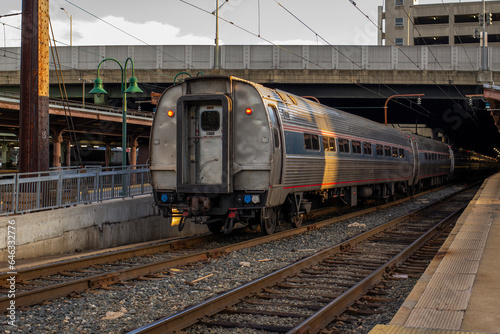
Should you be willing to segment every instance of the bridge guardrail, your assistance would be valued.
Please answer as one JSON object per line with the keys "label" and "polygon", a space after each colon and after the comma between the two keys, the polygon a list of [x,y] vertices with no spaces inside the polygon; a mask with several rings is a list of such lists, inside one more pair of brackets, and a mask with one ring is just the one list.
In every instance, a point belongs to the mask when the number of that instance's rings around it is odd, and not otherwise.
{"label": "bridge guardrail", "polygon": [[19,214],[66,207],[81,204],[86,204],[108,200],[135,196],[152,193],[149,174],[149,169],[147,165],[139,165],[135,166],[127,166],[126,170],[121,167],[90,167],[75,169],[63,169],[34,173],[20,173],[4,174],[0,176],[0,216]]}

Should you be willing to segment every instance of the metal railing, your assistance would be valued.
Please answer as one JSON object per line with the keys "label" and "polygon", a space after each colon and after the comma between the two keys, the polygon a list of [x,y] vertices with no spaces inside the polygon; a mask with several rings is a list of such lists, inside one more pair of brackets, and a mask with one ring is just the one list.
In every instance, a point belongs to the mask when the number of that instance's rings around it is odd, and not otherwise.
{"label": "metal railing", "polygon": [[127,166],[127,170],[120,167],[89,167],[74,169],[63,169],[34,173],[16,173],[0,175],[0,216],[25,213],[71,206],[81,204],[87,204],[106,200],[129,197],[152,193],[152,188],[150,182],[149,169],[147,165],[139,165],[135,166]]}

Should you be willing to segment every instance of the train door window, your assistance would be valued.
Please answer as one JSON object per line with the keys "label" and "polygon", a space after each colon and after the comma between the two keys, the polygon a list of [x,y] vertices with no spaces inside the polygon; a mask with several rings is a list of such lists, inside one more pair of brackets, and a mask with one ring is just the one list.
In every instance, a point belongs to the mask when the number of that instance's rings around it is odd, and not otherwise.
{"label": "train door window", "polygon": [[361,154],[361,142],[357,141],[352,141],[352,152],[355,154]]}
{"label": "train door window", "polygon": [[366,155],[372,155],[372,145],[373,144],[364,142],[363,145],[363,153]]}
{"label": "train door window", "polygon": [[305,133],[304,135],[305,149],[308,150],[319,150],[319,139],[318,135],[310,134]]}
{"label": "train door window", "polygon": [[397,158],[398,156],[398,148],[393,147],[392,150],[392,156]]}
{"label": "train door window", "polygon": [[390,146],[385,146],[384,148],[385,152],[385,156],[388,157],[392,156],[392,151]]}
{"label": "train door window", "polygon": [[377,156],[383,156],[384,154],[384,152],[383,145],[377,144],[376,147],[376,152]]}
{"label": "train door window", "polygon": [[399,150],[399,157],[401,158],[405,158],[405,150],[401,148]]}
{"label": "train door window", "polygon": [[275,128],[273,128],[274,145],[275,148],[279,148],[280,147],[279,136],[278,130]]}
{"label": "train door window", "polygon": [[348,153],[350,153],[349,144],[349,140],[347,139],[339,138],[338,140],[339,152]]}
{"label": "train door window", "polygon": [[201,129],[206,132],[216,131],[219,130],[220,126],[220,116],[219,111],[215,110],[207,110],[202,112],[201,117]]}
{"label": "train door window", "polygon": [[275,107],[273,106],[268,106],[268,113],[271,120],[273,138],[274,146],[277,149],[281,148],[280,147],[280,136],[278,128],[279,128],[279,125],[277,117],[277,112]]}

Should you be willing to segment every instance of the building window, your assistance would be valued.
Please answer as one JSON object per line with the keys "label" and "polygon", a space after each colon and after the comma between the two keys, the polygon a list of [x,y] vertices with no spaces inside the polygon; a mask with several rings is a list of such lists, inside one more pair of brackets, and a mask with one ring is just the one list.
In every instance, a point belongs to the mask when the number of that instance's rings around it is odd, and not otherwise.
{"label": "building window", "polygon": [[403,27],[404,25],[404,18],[400,17],[396,17],[395,20],[395,26],[398,27]]}
{"label": "building window", "polygon": [[404,0],[395,0],[395,5],[398,6],[403,6],[404,4]]}
{"label": "building window", "polygon": [[399,46],[403,46],[404,44],[404,39],[402,38],[395,38],[395,45]]}

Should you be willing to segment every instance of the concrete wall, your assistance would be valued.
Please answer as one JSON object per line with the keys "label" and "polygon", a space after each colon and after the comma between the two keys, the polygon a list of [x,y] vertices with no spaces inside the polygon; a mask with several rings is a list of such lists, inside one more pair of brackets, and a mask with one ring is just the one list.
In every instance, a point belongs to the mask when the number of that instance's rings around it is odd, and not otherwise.
{"label": "concrete wall", "polygon": [[15,249],[16,259],[20,259],[59,254],[95,249],[100,249],[117,246],[160,239],[168,237],[201,233],[208,231],[205,225],[187,224],[182,232],[178,232],[177,226],[170,227],[170,220],[159,215],[151,195],[147,195],[134,198],[110,201],[99,204],[83,205],[68,208],[0,218],[0,258],[2,262],[7,261],[7,239],[9,222],[14,220],[16,242]]}
{"label": "concrete wall", "polygon": [[[270,45],[223,45],[221,49],[221,69],[228,70],[352,70],[358,71],[371,70],[407,70],[418,71],[422,70],[449,71],[480,71],[480,47],[475,45],[450,46],[446,45],[426,46],[414,46],[398,48],[391,46],[334,46],[294,45],[278,47]],[[106,57],[125,59],[129,56],[133,57],[136,70],[165,70],[210,69],[214,68],[213,53],[213,46],[205,45],[161,45],[157,46],[100,46],[58,47],[61,67],[76,70],[95,70],[99,61]],[[500,72],[500,47],[489,47],[490,70]],[[7,58],[0,61],[0,71],[20,71],[20,59]],[[14,84],[18,79],[15,73],[8,74],[1,79],[1,84]],[[118,69],[118,65],[113,62],[105,62],[101,67],[101,71]],[[20,52],[20,48],[7,48],[16,53]]]}

